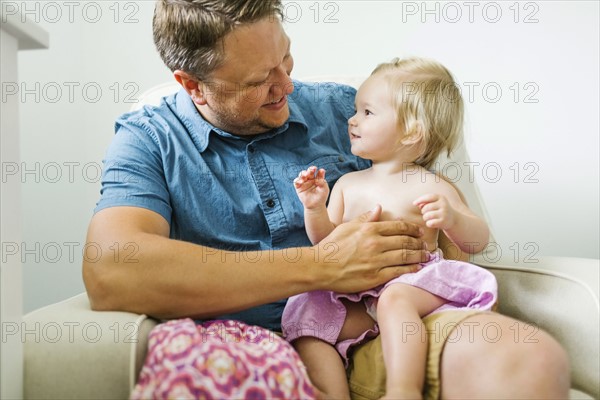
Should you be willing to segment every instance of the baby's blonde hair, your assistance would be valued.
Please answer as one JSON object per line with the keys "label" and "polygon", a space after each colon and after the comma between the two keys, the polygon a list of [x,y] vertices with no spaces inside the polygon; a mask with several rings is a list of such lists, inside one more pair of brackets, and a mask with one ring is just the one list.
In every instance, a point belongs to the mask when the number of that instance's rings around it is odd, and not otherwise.
{"label": "baby's blonde hair", "polygon": [[401,59],[395,58],[391,62],[378,65],[371,75],[382,74],[389,80],[393,106],[397,111],[398,122],[403,133],[403,138],[422,133],[420,156],[414,162],[428,170],[441,152],[445,150],[449,156],[462,137],[464,107],[460,89],[455,82],[450,72],[442,65],[436,61],[420,58],[413,58]]}

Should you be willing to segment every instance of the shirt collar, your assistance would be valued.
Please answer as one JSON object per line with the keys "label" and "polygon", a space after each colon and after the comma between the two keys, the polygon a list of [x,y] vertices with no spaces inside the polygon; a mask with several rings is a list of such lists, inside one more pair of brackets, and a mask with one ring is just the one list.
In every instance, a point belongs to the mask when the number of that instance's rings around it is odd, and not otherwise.
{"label": "shirt collar", "polygon": [[176,95],[176,111],[177,115],[187,130],[195,146],[202,152],[206,149],[211,131],[215,128],[202,117],[191,98],[182,87]]}
{"label": "shirt collar", "polygon": [[[192,140],[200,152],[204,152],[208,146],[211,132],[221,136],[233,138],[241,138],[215,127],[204,119],[199,112],[191,98],[184,89],[181,89],[175,96],[177,115],[187,129]],[[290,123],[302,125],[307,132],[308,126],[301,112],[299,107],[294,100],[293,92],[288,98],[290,113],[288,120],[280,127],[256,138],[266,138],[271,137],[286,131]]]}

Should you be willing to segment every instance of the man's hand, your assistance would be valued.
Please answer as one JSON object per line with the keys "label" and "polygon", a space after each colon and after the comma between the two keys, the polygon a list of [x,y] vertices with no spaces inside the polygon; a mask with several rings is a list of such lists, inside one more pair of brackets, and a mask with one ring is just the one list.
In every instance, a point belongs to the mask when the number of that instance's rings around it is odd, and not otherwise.
{"label": "man's hand", "polygon": [[379,285],[407,272],[417,272],[420,268],[419,263],[427,260],[428,255],[424,248],[424,242],[419,237],[423,234],[422,230],[418,225],[402,221],[378,221],[381,214],[381,207],[377,205],[375,209],[363,214],[356,220],[339,225],[331,234],[314,247],[315,251],[319,256],[317,266],[323,269],[325,279],[321,281],[321,288],[341,292],[355,292],[365,290]]}

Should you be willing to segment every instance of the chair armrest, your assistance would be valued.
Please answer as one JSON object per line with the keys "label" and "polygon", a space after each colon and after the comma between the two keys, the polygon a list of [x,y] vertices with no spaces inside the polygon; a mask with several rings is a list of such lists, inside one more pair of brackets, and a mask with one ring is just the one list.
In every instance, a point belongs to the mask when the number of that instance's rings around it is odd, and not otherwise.
{"label": "chair armrest", "polygon": [[[556,257],[541,258],[532,263],[519,263],[489,262],[479,256],[473,262],[491,271],[497,277],[499,288],[499,312],[543,329],[551,334],[564,346],[570,357],[572,373],[572,387],[596,398],[600,398],[599,343],[600,310],[599,303],[599,260],[591,259]],[[532,326],[531,336],[514,340],[535,340],[535,332]]]}
{"label": "chair armrest", "polygon": [[[82,294],[24,315],[21,334],[24,345],[24,394],[26,399],[119,399],[128,398],[145,358],[149,332],[158,322],[143,315],[121,312],[92,312],[86,293]],[[572,387],[596,398],[600,398],[599,343],[599,260],[554,257],[541,259],[536,263],[523,263],[489,262],[480,256],[471,261],[493,272],[499,283],[499,312],[532,325],[531,336],[515,340],[535,340],[535,327],[542,328],[554,336],[566,349],[571,360],[572,372]]]}
{"label": "chair armrest", "polygon": [[91,310],[87,294],[83,293],[66,300],[34,311],[24,316],[21,334],[24,345],[24,398],[29,399],[121,399],[128,398],[145,358],[147,347],[148,333],[158,322],[143,315],[121,312],[96,312]]}

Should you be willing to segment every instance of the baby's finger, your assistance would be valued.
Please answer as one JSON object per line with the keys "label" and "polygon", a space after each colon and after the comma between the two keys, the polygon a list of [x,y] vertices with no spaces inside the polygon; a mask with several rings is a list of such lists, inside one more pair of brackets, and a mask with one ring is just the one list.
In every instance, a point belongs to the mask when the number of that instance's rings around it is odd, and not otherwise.
{"label": "baby's finger", "polygon": [[439,197],[437,194],[426,194],[419,197],[415,200],[413,201],[413,205],[417,206],[421,209],[425,204],[437,201]]}
{"label": "baby's finger", "polygon": [[438,203],[426,203],[421,206],[421,213],[424,214],[434,212],[438,210],[439,208],[437,204]]}
{"label": "baby's finger", "polygon": [[430,228],[439,228],[442,221],[439,219],[432,219],[425,222],[426,226]]}
{"label": "baby's finger", "polygon": [[316,179],[320,180],[324,180],[325,178],[325,173],[326,173],[324,169],[319,169],[316,176]]}
{"label": "baby's finger", "polygon": [[441,217],[439,213],[434,211],[430,211],[430,212],[423,213],[422,219],[426,222],[439,219],[441,218]]}

